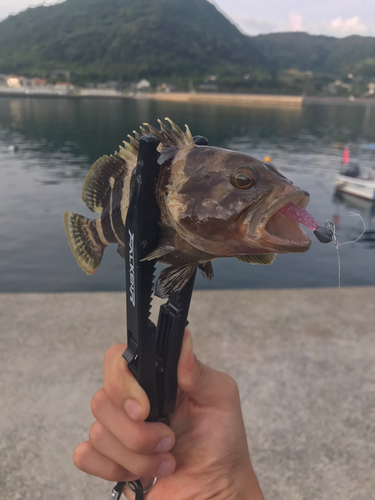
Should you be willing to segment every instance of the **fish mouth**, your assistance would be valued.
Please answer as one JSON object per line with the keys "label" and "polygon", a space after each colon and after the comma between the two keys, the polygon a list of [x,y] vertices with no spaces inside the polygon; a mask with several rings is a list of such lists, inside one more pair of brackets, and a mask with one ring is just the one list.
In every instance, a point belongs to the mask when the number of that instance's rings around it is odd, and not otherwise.
{"label": "fish mouth", "polygon": [[250,209],[244,221],[248,221],[247,237],[254,243],[264,249],[278,253],[299,252],[304,252],[308,250],[311,244],[311,240],[306,233],[301,227],[299,222],[291,219],[279,211],[289,203],[292,203],[304,209],[308,204],[310,196],[308,192],[294,188],[292,192],[286,193],[285,187],[281,189],[277,191],[265,201],[266,209],[264,209],[264,202],[260,208],[254,212]]}

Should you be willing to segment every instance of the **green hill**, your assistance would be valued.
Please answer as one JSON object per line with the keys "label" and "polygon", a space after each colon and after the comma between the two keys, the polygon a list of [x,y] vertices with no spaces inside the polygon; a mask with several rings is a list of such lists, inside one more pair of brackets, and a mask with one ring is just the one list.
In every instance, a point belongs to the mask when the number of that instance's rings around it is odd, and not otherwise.
{"label": "green hill", "polygon": [[70,70],[73,83],[101,82],[121,79],[124,83],[146,78],[154,84],[166,81],[187,89],[191,79],[197,85],[210,75],[216,75],[215,85],[221,91],[250,91],[298,94],[305,92],[310,94],[327,93],[328,84],[337,79],[345,79],[348,72],[354,75],[349,87],[342,87],[339,92],[363,95],[367,90],[367,85],[375,75],[375,37],[352,36],[342,39],[325,36],[313,36],[306,33],[276,33],[251,37],[244,35],[207,0],[67,0],[60,4],[31,8],[17,15],[10,16],[0,23],[0,73],[14,73],[29,76],[52,76],[58,70]]}
{"label": "green hill", "polygon": [[293,33],[276,33],[251,37],[259,51],[261,51],[277,70],[294,69],[324,73],[339,77],[343,76],[350,72],[362,76],[375,76],[375,37],[350,36],[342,39],[325,36],[315,36],[304,33],[295,32]]}
{"label": "green hill", "polygon": [[257,50],[253,41],[244,35],[207,0],[67,0],[56,5],[31,8],[17,15],[9,17],[0,23],[0,73],[13,73],[33,75],[42,75],[57,68],[70,70],[74,73],[95,80],[121,79],[128,81],[145,77],[152,79],[171,77],[197,77],[201,79],[210,74],[243,75],[256,69],[267,70],[266,58]]}

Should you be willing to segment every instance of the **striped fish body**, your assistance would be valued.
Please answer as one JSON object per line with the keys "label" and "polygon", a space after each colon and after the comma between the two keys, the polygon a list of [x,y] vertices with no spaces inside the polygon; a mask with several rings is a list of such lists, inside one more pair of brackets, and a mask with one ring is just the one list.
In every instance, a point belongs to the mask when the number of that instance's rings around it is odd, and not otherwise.
{"label": "striped fish body", "polygon": [[[141,134],[135,131],[133,136],[128,136],[130,142],[125,142],[114,155],[101,157],[91,168],[85,180],[82,192],[82,198],[88,208],[92,211],[100,214],[96,220],[92,220],[72,212],[65,212],[64,217],[65,229],[71,249],[80,267],[89,275],[93,274],[97,269],[101,261],[105,248],[111,244],[117,244],[119,254],[125,258],[125,236],[124,229],[132,186],[132,175],[135,169],[137,158],[140,136],[145,134],[150,133],[160,140],[159,150],[164,154],[164,161],[169,161],[169,157],[174,155],[177,149],[185,147],[192,148],[195,144],[187,125],[186,132],[182,132],[174,123],[167,119],[171,125],[170,129],[159,120],[161,127],[160,132],[145,123],[149,130],[140,126]],[[198,258],[203,253],[191,248],[190,255],[184,255],[173,247],[173,255],[165,256],[163,251],[158,250],[162,255],[155,257],[164,263],[185,264],[193,259],[197,261],[194,269],[199,265]],[[163,202],[163,198],[156,194],[161,209],[164,240],[166,236],[173,245],[176,235],[171,227],[167,227],[169,219],[165,217],[166,212]],[[158,190],[163,189],[168,182],[168,176],[164,175],[157,185]],[[187,250],[190,245],[182,241],[182,246]]]}
{"label": "striped fish body", "polygon": [[278,212],[282,207],[291,202],[303,208],[308,204],[309,195],[295,186],[271,165],[242,153],[208,146],[201,142],[195,143],[188,126],[184,132],[166,117],[169,126],[159,120],[160,131],[145,123],[140,133],[135,132],[114,155],[101,157],[90,170],[83,185],[82,198],[88,208],[99,215],[95,221],[71,212],[64,213],[65,227],[69,243],[79,265],[88,274],[93,274],[100,264],[105,248],[111,244],[117,244],[119,254],[125,258],[125,235],[124,228],[128,209],[141,134],[152,134],[160,141],[159,152],[160,173],[155,189],[155,196],[161,211],[159,246],[147,257],[171,266],[162,271],[156,285],[156,295],[167,297],[184,286],[197,268],[210,280],[213,276],[211,260],[221,257],[236,257],[242,261],[253,264],[272,264],[276,253],[303,252],[309,248],[311,241],[297,223]]}

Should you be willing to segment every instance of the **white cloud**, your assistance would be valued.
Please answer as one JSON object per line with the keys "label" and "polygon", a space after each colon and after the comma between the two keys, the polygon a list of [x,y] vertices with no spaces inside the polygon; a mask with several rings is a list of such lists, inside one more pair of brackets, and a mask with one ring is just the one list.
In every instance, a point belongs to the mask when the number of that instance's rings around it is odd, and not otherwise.
{"label": "white cloud", "polygon": [[0,0],[0,21],[4,19],[11,14],[16,14],[30,7],[33,7],[41,5],[51,5],[65,0]]}
{"label": "white cloud", "polygon": [[304,24],[304,20],[303,16],[298,13],[294,11],[293,11],[289,13],[289,26],[292,32],[293,31],[305,31]]}
{"label": "white cloud", "polygon": [[365,24],[361,22],[359,16],[354,16],[354,17],[346,19],[339,17],[335,19],[330,22],[330,30],[337,34],[344,35],[363,34],[367,32],[369,28]]}
{"label": "white cloud", "polygon": [[278,24],[267,19],[255,18],[244,13],[240,13],[233,16],[233,20],[236,24],[244,33],[251,34],[267,33],[276,31],[280,30]]}

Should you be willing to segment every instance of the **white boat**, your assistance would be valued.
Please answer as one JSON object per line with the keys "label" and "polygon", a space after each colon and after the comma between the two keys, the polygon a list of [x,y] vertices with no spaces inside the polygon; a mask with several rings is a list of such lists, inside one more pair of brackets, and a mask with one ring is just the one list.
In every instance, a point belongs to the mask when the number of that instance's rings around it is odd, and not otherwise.
{"label": "white boat", "polygon": [[[375,167],[371,168],[371,164],[374,165],[373,155],[370,164],[367,160],[359,166],[359,161],[349,162],[349,144],[345,148],[343,158],[344,168],[337,174],[336,174],[334,183],[337,191],[360,197],[369,200],[375,200]],[[359,152],[364,150],[375,151],[375,144],[366,144],[359,147]]]}
{"label": "white boat", "polygon": [[341,173],[336,174],[334,182],[336,190],[346,193],[364,198],[370,200],[375,200],[375,178],[363,178],[362,176],[356,177],[348,176]]}

